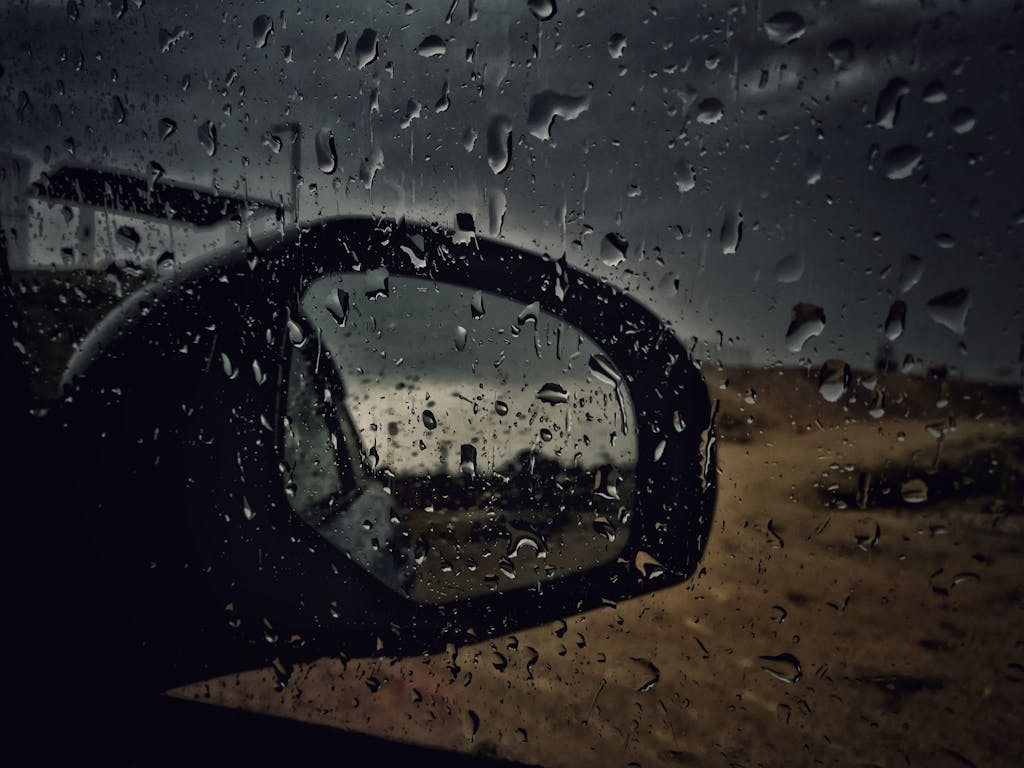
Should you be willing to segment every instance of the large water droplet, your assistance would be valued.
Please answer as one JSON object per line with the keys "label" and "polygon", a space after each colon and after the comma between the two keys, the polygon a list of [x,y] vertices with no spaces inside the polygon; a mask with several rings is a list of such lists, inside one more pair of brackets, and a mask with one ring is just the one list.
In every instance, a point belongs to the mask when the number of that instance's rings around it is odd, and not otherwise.
{"label": "large water droplet", "polygon": [[971,305],[971,299],[970,292],[966,289],[956,289],[937,296],[928,301],[927,306],[928,315],[935,321],[958,335],[964,335],[966,318]]}
{"label": "large water droplet", "polygon": [[945,102],[948,98],[945,86],[941,80],[933,80],[926,85],[922,93],[923,102],[930,104],[937,104]]}
{"label": "large water droplet", "polygon": [[901,77],[891,79],[880,92],[877,99],[875,109],[875,125],[887,129],[892,129],[897,119],[902,98],[910,91],[909,83]]}
{"label": "large water droplet", "polygon": [[900,180],[908,178],[919,165],[923,157],[923,153],[919,146],[912,145],[900,145],[885,152],[882,162],[883,171],[886,178],[892,180]]}
{"label": "large water droplet", "polygon": [[369,156],[365,157],[360,166],[359,177],[365,189],[369,190],[373,187],[374,180],[377,174],[384,166],[384,156],[381,147],[374,147],[371,151]]}
{"label": "large water droplet", "polygon": [[599,353],[591,355],[588,363],[591,372],[598,381],[608,385],[617,387],[622,382],[622,376],[611,360],[606,355]]}
{"label": "large water droplet", "polygon": [[331,314],[341,327],[345,327],[347,323],[350,310],[350,297],[347,291],[336,289],[329,292],[325,304],[327,310]]}
{"label": "large water droplet", "polygon": [[487,159],[492,172],[496,175],[500,174],[506,170],[510,162],[512,153],[511,138],[512,125],[510,120],[504,115],[499,114],[492,117],[489,123],[487,131]]}
{"label": "large water droplet", "polygon": [[913,254],[907,254],[903,260],[900,279],[900,289],[901,293],[906,294],[917,285],[923,276],[925,269],[925,264],[921,258]]}
{"label": "large water droplet", "polygon": [[429,409],[422,412],[422,421],[427,430],[434,430],[437,426],[437,420],[433,412]]}
{"label": "large water droplet", "polygon": [[376,31],[372,29],[366,28],[361,34],[356,43],[355,53],[357,68],[361,70],[375,61],[379,55],[378,38]]}
{"label": "large water droplet", "polygon": [[289,340],[292,345],[297,348],[304,346],[307,340],[307,336],[303,328],[293,320],[289,318],[286,323]]}
{"label": "large water droplet", "polygon": [[732,255],[737,253],[742,237],[742,229],[743,221],[742,212],[737,209],[730,208],[726,210],[720,230],[720,244],[723,255]]}
{"label": "large water droplet", "polygon": [[618,233],[610,232],[605,235],[600,244],[600,256],[603,263],[608,266],[613,267],[617,266],[626,259],[626,255],[628,250],[628,241]]}
{"label": "large water droplet", "polygon": [[319,130],[315,138],[315,148],[318,166],[321,171],[326,174],[332,174],[336,170],[337,164],[337,159],[335,143],[333,131],[326,129]]}
{"label": "large water droplet", "polygon": [[527,128],[530,133],[545,142],[551,138],[551,129],[556,116],[566,120],[574,120],[589,108],[589,97],[585,95],[579,97],[548,90],[532,96],[530,100],[527,122]]}
{"label": "large water droplet", "polygon": [[907,307],[906,303],[901,300],[897,300],[892,305],[889,310],[884,327],[884,332],[887,338],[891,341],[897,340],[903,333],[905,328]]}
{"label": "large water droplet", "polygon": [[446,43],[439,35],[429,35],[422,40],[415,50],[418,55],[425,58],[440,57],[446,53]]}
{"label": "large water droplet", "polygon": [[848,364],[839,359],[830,359],[823,364],[819,373],[819,392],[827,402],[836,402],[844,396],[848,389],[852,380],[852,373]]}
{"label": "large water droplet", "polygon": [[494,408],[495,412],[500,416],[508,415],[509,408],[507,403],[501,400],[496,400]]}
{"label": "large water droplet", "polygon": [[556,383],[546,383],[537,391],[536,398],[542,402],[552,405],[559,404],[563,404],[568,402],[568,394],[566,390]]}
{"label": "large water droplet", "polygon": [[507,196],[503,189],[494,189],[489,192],[488,197],[488,214],[489,232],[491,236],[500,236],[508,206]]}
{"label": "large water droplet", "polygon": [[720,99],[709,97],[700,101],[697,106],[698,111],[696,117],[697,122],[703,124],[713,124],[719,122],[722,118],[724,114],[724,106]]}
{"label": "large water droplet", "polygon": [[950,116],[950,124],[954,132],[962,135],[970,132],[976,126],[976,117],[974,111],[967,107],[961,107],[954,110]]}
{"label": "large water droplet", "polygon": [[786,683],[794,684],[802,678],[802,667],[798,658],[789,653],[784,653],[774,656],[759,656],[760,660],[769,663],[761,667],[776,679]]}
{"label": "large water droplet", "polygon": [[820,334],[824,329],[826,320],[824,310],[819,306],[807,303],[798,303],[793,307],[791,322],[787,331],[785,341],[787,348],[792,352],[799,352],[809,339]]}
{"label": "large water droplet", "polygon": [[695,168],[688,162],[684,158],[677,161],[674,167],[675,184],[680,193],[685,193],[690,191],[696,187],[696,175]]}
{"label": "large water droplet", "polygon": [[268,43],[270,37],[274,30],[274,25],[272,17],[267,15],[259,15],[253,20],[252,30],[254,41],[257,48],[264,48]]}
{"label": "large water droplet", "polygon": [[177,125],[175,121],[169,118],[161,118],[158,124],[158,128],[161,140],[165,140],[171,136],[177,129]]}
{"label": "large water droplet", "polygon": [[764,29],[769,40],[784,45],[800,38],[806,32],[806,26],[803,17],[797,13],[790,11],[781,11],[768,18],[764,24]]}
{"label": "large water droplet", "polygon": [[349,44],[349,37],[347,31],[342,31],[336,34],[333,53],[335,59],[340,60],[344,54]]}
{"label": "large water droplet", "polygon": [[470,444],[463,444],[460,448],[460,471],[464,474],[471,476],[476,475],[477,469],[477,451],[476,447]]}
{"label": "large water droplet", "polygon": [[473,319],[478,319],[484,316],[485,311],[482,291],[478,290],[474,292],[471,298],[470,306]]}
{"label": "large water droplet", "polygon": [[620,59],[624,54],[625,49],[627,45],[627,41],[626,36],[620,33],[613,33],[608,40],[608,50],[612,59]]}
{"label": "large water droplet", "polygon": [[557,12],[557,8],[555,0],[528,0],[527,4],[530,11],[538,20],[543,21],[551,19]]}
{"label": "large water droplet", "polygon": [[214,156],[217,150],[217,131],[212,121],[209,120],[199,125],[197,130],[197,134],[200,144],[207,155],[211,157]]}
{"label": "large water droplet", "polygon": [[457,351],[462,351],[466,348],[468,341],[468,330],[463,326],[460,325],[456,327],[454,334],[454,346]]}
{"label": "large water droplet", "polygon": [[914,478],[903,483],[900,488],[901,496],[906,503],[911,504],[920,504],[926,502],[928,497],[928,487],[926,482],[922,479],[918,478]]}

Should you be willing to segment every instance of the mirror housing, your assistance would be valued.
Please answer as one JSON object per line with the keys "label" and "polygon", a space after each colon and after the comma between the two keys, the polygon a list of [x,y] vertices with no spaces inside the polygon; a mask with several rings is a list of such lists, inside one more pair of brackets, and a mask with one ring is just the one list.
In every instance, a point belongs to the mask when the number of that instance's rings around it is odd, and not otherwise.
{"label": "mirror housing", "polygon": [[[282,671],[296,661],[334,654],[402,656],[442,650],[447,643],[463,643],[532,626],[678,583],[692,575],[706,546],[715,500],[715,435],[707,388],[676,334],[630,296],[560,261],[480,237],[454,244],[450,233],[436,227],[364,218],[323,220],[268,242],[193,263],[141,291],[111,313],[88,338],[65,374],[63,404],[55,415],[63,426],[78,515],[108,573],[110,591],[119,595],[151,657],[148,684],[161,688],[273,663]],[[630,534],[618,559],[526,588],[489,594],[436,606],[409,602],[353,563],[290,510],[279,472],[289,359],[288,324],[307,285],[326,273],[374,271],[429,279],[498,294],[526,305],[533,302],[577,327],[599,344],[628,383],[635,410],[639,459]]]}

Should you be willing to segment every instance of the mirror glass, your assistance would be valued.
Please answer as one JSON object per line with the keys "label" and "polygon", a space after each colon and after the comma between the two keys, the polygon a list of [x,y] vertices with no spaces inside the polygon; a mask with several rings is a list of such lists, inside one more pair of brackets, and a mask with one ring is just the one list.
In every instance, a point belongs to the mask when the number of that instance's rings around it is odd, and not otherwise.
{"label": "mirror glass", "polygon": [[419,602],[442,603],[486,593],[527,587],[614,559],[628,538],[637,453],[634,411],[626,381],[607,355],[580,330],[533,304],[522,304],[491,293],[375,270],[323,276],[308,287],[287,329],[292,348],[282,466],[293,509],[340,550],[387,585]]}

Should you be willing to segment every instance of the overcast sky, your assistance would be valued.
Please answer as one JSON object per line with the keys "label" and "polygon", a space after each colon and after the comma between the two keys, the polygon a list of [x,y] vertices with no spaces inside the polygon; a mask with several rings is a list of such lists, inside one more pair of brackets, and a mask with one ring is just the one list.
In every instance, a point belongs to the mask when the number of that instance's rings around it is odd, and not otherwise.
{"label": "overcast sky", "polygon": [[[275,124],[294,121],[303,126],[301,215],[386,214],[454,223],[455,212],[472,212],[482,233],[489,229],[489,202],[505,212],[499,236],[508,242],[556,254],[630,290],[685,336],[696,335],[724,359],[792,363],[842,357],[856,367],[870,366],[892,301],[907,301],[907,324],[894,352],[962,366],[974,376],[1020,377],[1022,281],[1020,234],[1024,67],[1024,16],[1009,1],[861,2],[559,3],[555,17],[539,22],[523,0],[460,0],[447,23],[450,0],[385,3],[147,3],[140,9],[130,0],[123,17],[111,12],[122,3],[82,3],[74,20],[63,3],[7,3],[2,13],[0,126],[6,150],[32,159],[34,172],[68,159],[143,173],[156,160],[170,178],[276,198],[290,195],[288,146],[276,155],[262,141]],[[784,344],[791,310],[799,301],[819,305],[827,316],[824,331],[794,354]],[[972,302],[963,337],[928,318],[926,301],[962,287]],[[55,261],[54,244],[77,225],[55,214],[34,224],[32,260]],[[174,244],[182,259],[237,237],[232,232],[197,235],[179,232]],[[905,179],[886,179],[887,152],[905,146],[921,156]],[[900,293],[901,265],[911,252],[923,260],[923,277],[907,294]],[[797,281],[778,285],[773,277],[778,260],[794,255],[804,265]],[[602,259],[601,240],[612,231],[628,241],[625,260]],[[150,258],[167,249],[167,227],[151,227],[140,250]],[[489,128],[500,142],[503,124],[511,130],[510,162],[488,151]],[[318,158],[315,137],[332,131],[338,162]],[[880,93],[897,78],[899,109],[879,111]],[[216,153],[210,157],[197,132],[209,120],[216,129]],[[377,58],[359,68],[371,47],[357,45],[366,29],[375,32]],[[729,221],[742,220],[742,239],[732,252]],[[177,131],[161,141],[159,119],[173,119]],[[573,120],[557,118],[546,139],[551,106]],[[343,54],[334,56],[340,33],[349,37]],[[382,159],[370,190],[363,181]]]}

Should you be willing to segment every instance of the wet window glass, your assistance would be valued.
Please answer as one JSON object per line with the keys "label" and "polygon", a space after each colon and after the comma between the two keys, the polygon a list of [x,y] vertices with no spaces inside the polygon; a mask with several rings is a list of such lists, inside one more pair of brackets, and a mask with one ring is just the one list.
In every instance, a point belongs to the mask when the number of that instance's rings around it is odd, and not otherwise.
{"label": "wet window glass", "polygon": [[1024,222],[1024,8],[1012,0],[705,0],[701,2],[557,0],[278,1],[10,0],[0,6],[0,362],[7,396],[5,538],[18,555],[9,625],[26,648],[12,668],[48,726],[76,730],[36,743],[134,763],[161,744],[160,760],[196,761],[186,746],[226,739],[223,762],[311,763],[369,749],[415,764],[587,766],[1024,765],[1021,693],[1024,682],[1024,268],[1020,253]]}

